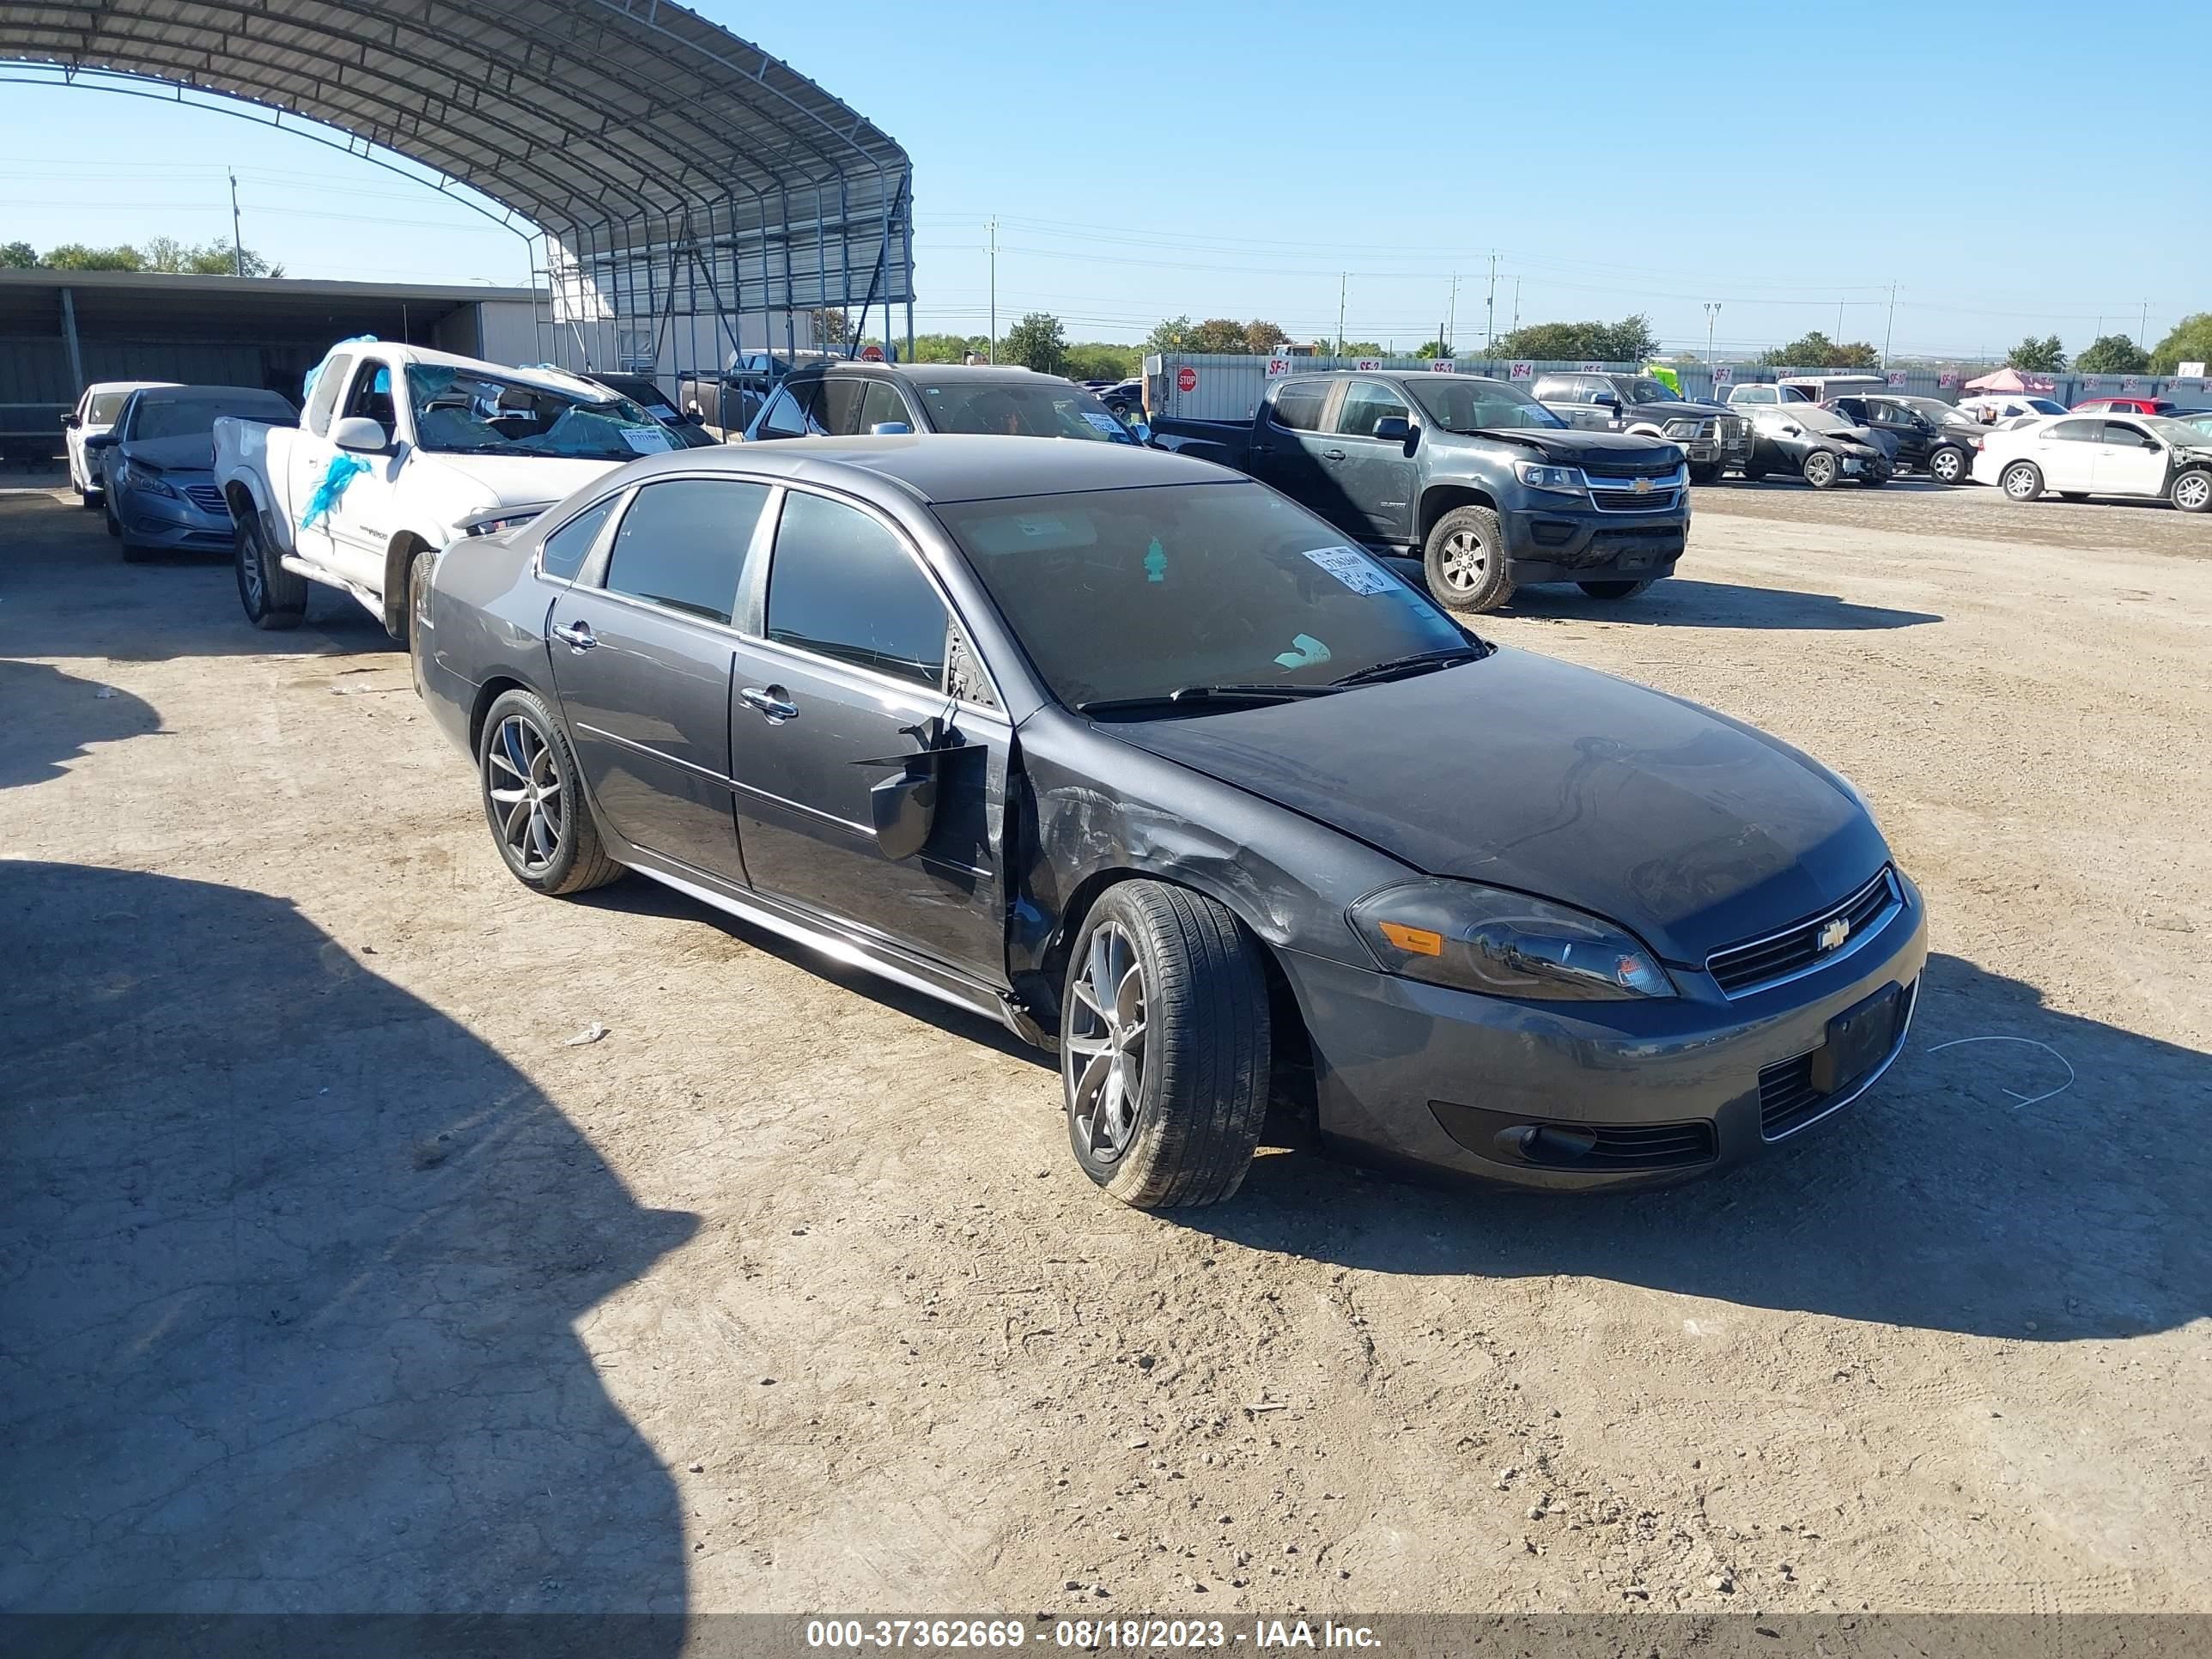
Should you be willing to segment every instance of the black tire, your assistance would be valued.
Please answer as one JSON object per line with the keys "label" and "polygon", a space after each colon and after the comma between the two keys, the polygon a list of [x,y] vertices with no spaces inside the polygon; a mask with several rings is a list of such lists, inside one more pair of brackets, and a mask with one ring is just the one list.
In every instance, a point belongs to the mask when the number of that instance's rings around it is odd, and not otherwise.
{"label": "black tire", "polygon": [[1833,487],[1841,476],[1840,460],[1833,453],[1824,449],[1815,449],[1808,453],[1801,464],[1801,472],[1805,483],[1818,490]]}
{"label": "black tire", "polygon": [[1928,475],[1935,481],[1948,485],[1954,485],[1966,481],[1971,472],[1971,460],[1966,451],[1955,446],[1942,446],[1930,453],[1927,465]]}
{"label": "black tire", "polygon": [[2187,469],[2177,474],[2169,489],[2169,499],[2176,508],[2185,512],[2202,514],[2212,510],[2212,471],[2200,466]]}
{"label": "black tire", "polygon": [[2002,471],[1998,480],[2001,491],[2007,500],[2020,504],[2029,504],[2039,499],[2044,492],[2044,480],[2039,470],[2033,463],[2022,460],[2008,464]]}
{"label": "black tire", "polygon": [[1424,574],[1430,592],[1449,610],[1464,613],[1480,613],[1497,610],[1510,601],[1515,587],[1507,570],[1502,525],[1495,510],[1470,505],[1445,513],[1431,529],[1424,548]]}
{"label": "black tire", "polygon": [[[583,792],[580,769],[566,733],[544,702],[532,692],[515,689],[499,696],[485,716],[478,744],[479,792],[496,848],[513,875],[531,890],[550,896],[566,896],[608,884],[623,874],[623,867],[607,854]],[[512,793],[519,779],[527,787],[517,800],[495,799],[495,790]],[[510,745],[510,735],[520,724],[535,739]],[[544,796],[559,797],[554,811],[543,811]],[[540,853],[550,835],[550,854]],[[546,836],[537,834],[542,819]]]}
{"label": "black tire", "polygon": [[120,539],[123,532],[122,525],[114,512],[112,506],[103,495],[100,503],[104,516],[105,526],[107,534],[113,538]]}
{"label": "black tire", "polygon": [[129,564],[139,564],[148,562],[149,550],[138,544],[133,542],[125,536],[119,539],[119,550],[122,560]]}
{"label": "black tire", "polygon": [[1707,485],[1718,482],[1723,473],[1723,464],[1718,461],[1690,465],[1688,471],[1690,483],[1696,485]]}
{"label": "black tire", "polygon": [[2090,497],[2089,492],[2082,491],[2062,491],[2058,493],[2061,500],[2070,502],[2083,502],[2088,501]]}
{"label": "black tire", "polygon": [[396,579],[387,574],[384,624],[387,634],[404,651],[411,650],[412,614],[411,599],[414,592],[416,571],[422,567],[432,550],[427,544],[416,542],[410,544],[406,559]]}
{"label": "black tire", "polygon": [[242,606],[251,624],[264,630],[286,630],[297,627],[304,617],[307,599],[307,580],[285,568],[267,552],[256,514],[250,508],[235,522],[234,546],[234,566]]}
{"label": "black tire", "polygon": [[1747,464],[1741,468],[1741,476],[1745,482],[1753,483],[1763,482],[1767,474],[1767,469],[1763,465],[1756,465]]}
{"label": "black tire", "polygon": [[[1085,1174],[1113,1196],[1139,1209],[1206,1205],[1234,1195],[1249,1169],[1265,1122],[1271,1084],[1268,997],[1259,944],[1223,905],[1187,889],[1139,879],[1110,886],[1085,920],[1071,955],[1060,1024],[1064,1102],[1072,1151]],[[1097,951],[1118,963],[1117,941],[1136,975],[1137,1045],[1133,1109],[1109,1109],[1106,1095],[1127,1102],[1130,1055],[1114,1034],[1127,1024],[1107,1019],[1085,999]],[[1126,980],[1109,971],[1107,981],[1118,988]],[[1090,1100],[1091,1112],[1079,1113],[1079,1098]],[[1084,1089],[1097,1073],[1095,1097]],[[1125,1014],[1129,1005],[1110,996]]]}
{"label": "black tire", "polygon": [[105,504],[105,490],[94,487],[88,486],[79,490],[81,506],[87,510],[100,510]]}
{"label": "black tire", "polygon": [[1577,584],[1583,592],[1593,598],[1606,600],[1623,600],[1638,596],[1651,587],[1652,580],[1646,579],[1583,581]]}

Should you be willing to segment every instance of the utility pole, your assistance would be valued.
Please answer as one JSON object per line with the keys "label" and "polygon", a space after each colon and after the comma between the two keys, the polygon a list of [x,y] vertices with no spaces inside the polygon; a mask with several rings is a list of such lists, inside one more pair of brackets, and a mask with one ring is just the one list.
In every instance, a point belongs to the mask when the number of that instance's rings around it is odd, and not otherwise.
{"label": "utility pole", "polygon": [[994,215],[988,221],[989,245],[989,321],[990,337],[987,347],[987,362],[995,364],[995,348],[997,333],[995,268],[996,252],[996,220]]}
{"label": "utility pole", "polygon": [[228,174],[234,222],[234,274],[241,278],[245,276],[241,232],[235,174],[234,170]]}
{"label": "utility pole", "polygon": [[1704,307],[1708,321],[1708,337],[1707,365],[1710,378],[1714,366],[1714,337],[1717,318],[1722,308],[1722,302],[1704,302]]}
{"label": "utility pole", "polygon": [[1844,301],[1839,299],[1838,303],[1837,326],[1834,339],[1838,343],[1841,343],[1844,329]]}
{"label": "utility pole", "polygon": [[1514,279],[1512,319],[1511,331],[1517,334],[1519,327],[1521,279],[1517,276]]}
{"label": "utility pole", "polygon": [[1439,341],[1440,353],[1455,349],[1450,343],[1455,337],[1455,305],[1458,278],[1455,273],[1452,276],[1445,329]]}
{"label": "utility pole", "polygon": [[1496,289],[1496,275],[1497,256],[1494,251],[1489,256],[1490,270],[1489,289],[1486,312],[1485,355],[1493,350],[1495,336],[1494,325]]}
{"label": "utility pole", "polygon": [[1346,321],[1346,300],[1348,273],[1340,272],[1340,313],[1335,356],[1342,356],[1346,343],[1345,328]]}
{"label": "utility pole", "polygon": [[2136,343],[2139,350],[2147,349],[2145,343],[2147,334],[2148,301],[2147,298],[2142,301],[2141,321]]}
{"label": "utility pole", "polygon": [[1881,363],[1884,372],[1887,370],[1893,333],[1894,311],[1896,301],[1897,285],[1893,281],[1891,289]]}

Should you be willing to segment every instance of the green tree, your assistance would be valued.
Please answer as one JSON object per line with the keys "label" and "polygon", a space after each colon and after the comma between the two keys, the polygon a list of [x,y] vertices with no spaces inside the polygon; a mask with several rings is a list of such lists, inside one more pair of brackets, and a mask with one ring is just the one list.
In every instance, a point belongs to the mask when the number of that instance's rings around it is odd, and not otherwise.
{"label": "green tree", "polygon": [[143,257],[136,247],[125,245],[107,248],[96,248],[72,242],[49,250],[39,262],[42,267],[57,270],[137,271],[143,267]]}
{"label": "green tree", "polygon": [[1185,343],[1194,333],[1196,326],[1187,314],[1164,319],[1152,329],[1142,344],[1146,352],[1164,354],[1194,349]]}
{"label": "green tree", "polygon": [[1639,313],[1612,324],[1597,321],[1550,323],[1527,325],[1498,337],[1490,350],[1492,356],[1528,360],[1641,362],[1654,351],[1658,344],[1647,317]]}
{"label": "green tree", "polygon": [[2056,373],[2066,369],[2068,359],[2058,336],[2054,333],[2040,340],[2029,336],[2007,355],[2007,364],[2015,369],[2042,373]]}
{"label": "green tree", "polygon": [[1277,348],[1288,343],[1289,336],[1280,326],[1272,321],[1255,319],[1244,325],[1243,349],[1255,355],[1264,356],[1271,354]]}
{"label": "green tree", "polygon": [[0,268],[23,269],[34,268],[39,263],[37,252],[31,244],[19,240],[0,246]]}
{"label": "green tree", "polygon": [[2166,375],[2177,373],[2180,362],[2212,362],[2212,310],[2185,315],[2170,333],[2149,353],[2151,371]]}
{"label": "green tree", "polygon": [[840,307],[823,307],[808,313],[813,338],[817,346],[824,349],[844,346],[851,343],[853,331],[845,312]]}
{"label": "green tree", "polygon": [[2148,368],[2151,357],[2123,333],[2100,336],[2080,353],[2074,362],[2076,370],[2085,374],[2141,374]]}
{"label": "green tree", "polygon": [[1424,342],[1414,355],[1419,358],[1425,360],[1449,357],[1452,354],[1449,345],[1440,338]]}
{"label": "green tree", "polygon": [[1835,343],[1817,329],[1796,340],[1766,351],[1759,361],[1763,366],[1778,368],[1875,368],[1880,365],[1880,354],[1868,343]]}
{"label": "green tree", "polygon": [[240,249],[233,244],[216,238],[197,246],[165,235],[149,240],[141,255],[143,270],[171,274],[225,275],[240,274],[252,277],[282,276],[282,270],[252,249]]}
{"label": "green tree", "polygon": [[1122,380],[1133,377],[1141,368],[1142,348],[1109,343],[1071,343],[1064,350],[1062,372],[1072,380]]}
{"label": "green tree", "polygon": [[1060,374],[1066,347],[1060,322],[1048,313],[1035,312],[1027,313],[1008,331],[997,355],[999,362],[1017,364],[1046,374]]}
{"label": "green tree", "polygon": [[1334,354],[1340,356],[1354,358],[1365,357],[1379,358],[1387,355],[1382,343],[1371,341],[1339,342]]}
{"label": "green tree", "polygon": [[1230,354],[1245,353],[1249,349],[1246,341],[1245,325],[1232,319],[1218,318],[1202,321],[1188,335],[1182,350],[1196,353]]}

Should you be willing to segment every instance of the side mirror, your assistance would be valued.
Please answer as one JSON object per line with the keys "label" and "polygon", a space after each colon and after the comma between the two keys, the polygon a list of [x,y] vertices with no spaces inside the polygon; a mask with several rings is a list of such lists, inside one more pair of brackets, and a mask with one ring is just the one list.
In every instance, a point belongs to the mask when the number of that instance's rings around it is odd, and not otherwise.
{"label": "side mirror", "polygon": [[1609,393],[1601,393],[1595,396],[1592,400],[1595,406],[1607,409],[1618,413],[1623,405],[1618,396]]}
{"label": "side mirror", "polygon": [[869,435],[911,435],[914,429],[909,422],[901,421],[876,422],[869,427]]}
{"label": "side mirror", "polygon": [[912,856],[924,846],[933,828],[937,796],[934,760],[919,757],[906,770],[876,783],[870,792],[872,820],[878,848],[886,858],[898,861]]}
{"label": "side mirror", "polygon": [[78,415],[73,411],[63,414],[60,419],[60,424],[63,428],[74,430],[80,427],[82,422]]}
{"label": "side mirror", "polygon": [[1782,432],[1786,435],[1794,437],[1802,435],[1804,429],[1800,424],[1793,421],[1784,421],[1781,426]]}
{"label": "side mirror", "polygon": [[1413,441],[1414,428],[1409,420],[1403,416],[1383,416],[1376,421],[1372,434],[1376,440],[1404,445]]}
{"label": "side mirror", "polygon": [[390,436],[380,423],[366,417],[349,416],[337,421],[331,431],[331,442],[339,449],[355,453],[377,454],[386,453],[392,444]]}
{"label": "side mirror", "polygon": [[119,441],[112,429],[107,432],[93,435],[85,441],[84,447],[87,452],[112,448]]}

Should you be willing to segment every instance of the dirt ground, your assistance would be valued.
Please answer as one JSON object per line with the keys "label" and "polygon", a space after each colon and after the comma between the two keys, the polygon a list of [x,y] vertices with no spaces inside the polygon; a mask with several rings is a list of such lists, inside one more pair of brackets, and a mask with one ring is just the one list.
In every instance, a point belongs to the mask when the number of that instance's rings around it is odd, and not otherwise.
{"label": "dirt ground", "polygon": [[20,1610],[2212,1610],[2212,522],[2118,507],[2007,507],[1985,491],[1705,490],[1681,577],[1626,605],[1540,590],[1486,624],[1494,638],[1652,683],[1781,732],[1855,779],[1929,898],[1935,954],[1910,1050],[1877,1093],[1802,1147],[1695,1188],[1619,1200],[1554,1200],[1427,1189],[1271,1147],[1233,1203],[1167,1217],[1117,1208],[1069,1158],[1054,1070],[993,1029],[835,969],[635,878],[575,903],[533,898],[504,873],[471,787],[370,619],[330,595],[291,636],[249,630],[222,563],[122,564],[95,518],[46,489],[0,495],[0,1606]]}

